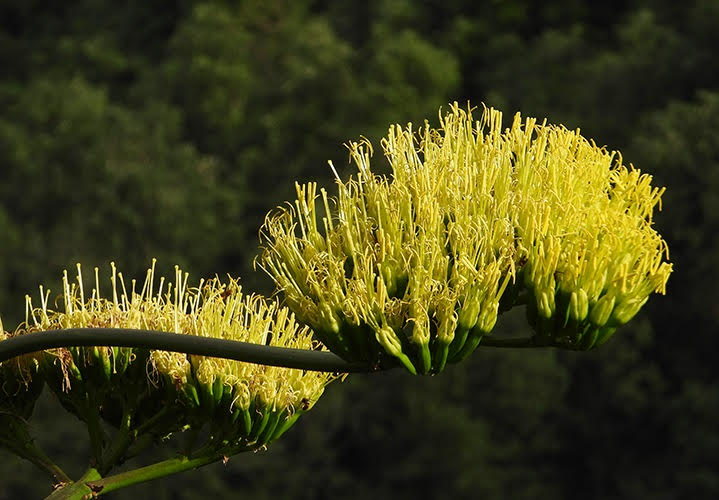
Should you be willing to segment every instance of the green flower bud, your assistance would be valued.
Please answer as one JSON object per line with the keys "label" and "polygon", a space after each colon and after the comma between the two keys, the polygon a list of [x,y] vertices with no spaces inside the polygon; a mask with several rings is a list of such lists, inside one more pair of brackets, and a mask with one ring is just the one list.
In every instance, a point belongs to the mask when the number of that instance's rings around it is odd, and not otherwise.
{"label": "green flower bud", "polygon": [[413,343],[418,344],[425,345],[429,343],[430,337],[430,332],[428,322],[425,315],[425,319],[419,319],[414,321],[412,328],[412,335],[411,339]]}
{"label": "green flower bud", "polygon": [[478,331],[484,334],[490,333],[496,324],[498,316],[498,302],[490,304],[485,304],[480,314],[474,327],[471,331],[474,332]]}
{"label": "green flower bud", "polygon": [[402,346],[400,340],[392,328],[388,326],[381,326],[375,333],[377,341],[384,349],[388,353],[396,358],[413,374],[418,374],[416,369],[407,356],[402,350]]}
{"label": "green flower bud", "polygon": [[320,304],[318,307],[320,316],[319,325],[322,330],[326,332],[337,334],[340,332],[340,323],[338,318],[332,307],[327,302]]}
{"label": "green flower bud", "polygon": [[463,329],[470,330],[474,327],[478,320],[480,312],[480,302],[479,298],[473,296],[470,298],[466,298],[462,306],[458,313],[458,326]]}
{"label": "green flower bud", "polygon": [[382,326],[376,333],[376,338],[379,343],[387,352],[393,356],[398,357],[402,354],[402,347],[399,339],[392,328],[388,326]]}
{"label": "green flower bud", "polygon": [[109,382],[111,378],[113,369],[111,361],[110,362],[109,348],[105,347],[92,347],[91,349],[94,360],[92,361],[97,364],[100,372],[105,382]]}
{"label": "green flower bud", "polygon": [[619,326],[625,324],[633,318],[638,313],[641,308],[648,300],[648,296],[642,299],[637,298],[633,299],[627,299],[619,301],[614,308],[609,321],[612,326]]}
{"label": "green flower bud", "polygon": [[556,306],[555,304],[554,295],[551,291],[544,290],[538,291],[537,298],[537,306],[538,312],[540,316],[547,319],[551,318],[554,314]]}
{"label": "green flower bud", "polygon": [[571,292],[569,306],[569,317],[578,323],[583,321],[587,316],[589,307],[589,303],[587,295],[584,289],[581,288]]}
{"label": "green flower bud", "polygon": [[590,313],[590,321],[595,325],[601,327],[605,325],[609,319],[614,308],[615,302],[615,295],[605,294],[594,304]]}

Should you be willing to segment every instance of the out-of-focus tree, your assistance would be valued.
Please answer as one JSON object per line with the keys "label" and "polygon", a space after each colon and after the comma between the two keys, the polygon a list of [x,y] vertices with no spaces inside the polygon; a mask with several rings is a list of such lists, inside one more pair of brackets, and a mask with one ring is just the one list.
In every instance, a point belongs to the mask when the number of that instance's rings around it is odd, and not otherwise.
{"label": "out-of-focus tree", "polygon": [[[224,227],[219,221],[237,207],[217,180],[215,160],[210,156],[203,156],[180,138],[178,112],[166,105],[149,103],[144,110],[135,112],[111,102],[105,90],[78,78],[70,80],[37,79],[21,90],[2,95],[4,112],[0,120],[0,148],[3,152],[3,181],[0,185],[0,201],[3,225],[7,227],[7,258],[0,262],[0,272],[5,286],[13,288],[20,283],[39,283],[60,275],[61,270],[81,260],[86,266],[99,265],[113,259],[135,276],[141,274],[153,256],[159,256],[164,267],[176,262],[210,273],[213,261],[221,251],[222,239],[240,232],[237,226]],[[3,295],[6,320],[18,320],[18,312],[23,311],[20,294],[11,301]]]}
{"label": "out-of-focus tree", "polygon": [[[670,99],[690,99],[695,89],[717,87],[716,77],[710,75],[709,68],[715,67],[709,47],[717,42],[717,31],[707,19],[717,19],[716,2],[697,2],[681,12],[647,8],[631,11],[600,30],[590,25],[577,23],[562,29],[547,29],[530,38],[523,38],[515,32],[502,32],[486,39],[487,49],[474,54],[485,57],[475,70],[468,68],[478,85],[486,90],[486,100],[490,104],[506,110],[521,109],[536,116],[546,116],[569,127],[581,126],[588,135],[615,147],[627,146],[642,113],[663,107]],[[492,66],[492,71],[481,70]]]}
{"label": "out-of-focus tree", "polygon": [[[166,95],[185,112],[185,130],[200,150],[223,158],[220,176],[246,200],[247,239],[254,238],[266,212],[291,195],[294,180],[313,178],[330,184],[331,174],[326,161],[343,154],[341,144],[362,134],[378,138],[390,122],[420,119],[450,98],[459,78],[456,64],[451,54],[427,42],[411,30],[396,32],[377,30],[363,47],[354,48],[335,31],[325,16],[311,13],[310,2],[291,2],[275,0],[261,3],[221,4],[214,2],[198,3],[178,26],[168,44],[168,55],[159,74],[150,70],[147,75],[149,86],[156,85],[153,95]],[[254,256],[255,246],[246,251]]]}
{"label": "out-of-focus tree", "polygon": [[719,92],[700,91],[692,101],[673,101],[662,110],[646,115],[630,149],[652,168],[658,181],[669,186],[664,199],[666,209],[657,222],[659,228],[667,238],[677,270],[671,300],[651,308],[657,334],[657,345],[651,356],[661,361],[663,374],[671,384],[672,392],[663,409],[674,458],[673,488],[699,498],[709,498],[719,493],[719,479],[712,464],[719,460],[719,444],[714,424],[719,413],[719,391],[716,386],[717,374],[714,355],[719,346],[716,333],[719,328],[719,311],[713,306],[719,298],[719,293],[712,285],[719,277],[716,257],[719,253],[719,135]]}

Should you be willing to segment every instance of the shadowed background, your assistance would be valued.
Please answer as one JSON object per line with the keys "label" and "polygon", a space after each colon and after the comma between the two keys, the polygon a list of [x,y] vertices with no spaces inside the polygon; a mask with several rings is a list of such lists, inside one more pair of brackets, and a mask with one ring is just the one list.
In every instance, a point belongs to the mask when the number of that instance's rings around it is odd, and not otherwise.
{"label": "shadowed background", "polygon": [[[0,306],[6,330],[23,320],[24,295],[43,283],[59,294],[61,271],[81,261],[88,270],[114,260],[126,275],[142,277],[153,256],[166,274],[178,263],[196,279],[228,273],[242,276],[246,291],[273,292],[270,280],[251,266],[258,247],[257,232],[267,211],[293,197],[295,181],[315,180],[332,191],[331,158],[344,178],[351,173],[343,143],[366,135],[376,145],[375,163],[382,164],[379,141],[390,123],[436,121],[437,108],[455,100],[494,107],[563,124],[614,150],[668,189],[655,225],[668,242],[675,268],[666,297],[654,296],[641,314],[601,349],[585,353],[479,349],[469,360],[436,377],[412,377],[402,372],[354,376],[331,386],[317,406],[269,450],[237,456],[222,464],[117,492],[111,498],[192,499],[200,496],[309,499],[524,498],[717,498],[719,492],[719,387],[717,383],[719,246],[719,68],[712,48],[719,44],[719,1],[604,2],[508,0],[498,1],[232,1],[116,2],[97,0],[58,3],[6,0],[0,6]],[[32,427],[38,440],[73,476],[82,472],[87,451],[84,430],[46,394],[38,404]],[[41,498],[51,487],[31,466],[0,449],[0,498]],[[498,328],[526,334],[522,310],[501,318]]]}

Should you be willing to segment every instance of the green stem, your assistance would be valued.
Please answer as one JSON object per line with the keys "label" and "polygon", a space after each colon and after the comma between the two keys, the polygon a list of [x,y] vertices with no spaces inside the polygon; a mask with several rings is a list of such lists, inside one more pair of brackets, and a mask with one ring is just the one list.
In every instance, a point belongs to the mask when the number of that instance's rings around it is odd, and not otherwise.
{"label": "green stem", "polygon": [[72,482],[69,476],[56,464],[39,448],[34,444],[30,438],[24,439],[22,443],[18,443],[16,439],[8,439],[4,437],[0,439],[0,445],[4,446],[15,454],[29,461],[42,470],[46,471],[59,483],[68,483]]}
{"label": "green stem", "polygon": [[135,432],[137,436],[143,435],[150,429],[159,421],[167,415],[170,411],[169,406],[163,406],[163,408],[137,428]]}
{"label": "green stem", "polygon": [[337,372],[349,373],[375,371],[372,367],[359,363],[348,363],[333,353],[320,351],[278,347],[193,335],[131,329],[85,328],[74,328],[37,332],[16,336],[0,342],[0,363],[20,355],[52,348],[78,346],[101,346],[130,347],[178,352],[235,360],[253,363],[314,371]]}
{"label": "green stem", "polygon": [[101,476],[97,470],[93,468],[89,468],[81,478],[74,482],[71,481],[64,486],[56,490],[44,500],[83,500],[93,498],[93,490],[85,484],[90,481],[101,479]]}
{"label": "green stem", "polygon": [[84,413],[87,423],[88,432],[93,456],[96,464],[100,463],[102,458],[103,440],[104,442],[103,432],[100,420],[99,410],[95,393],[92,386],[88,386],[86,402],[86,407]]}
{"label": "green stem", "polygon": [[128,448],[132,443],[134,436],[130,429],[134,415],[134,405],[126,401],[123,407],[123,413],[119,428],[116,433],[114,438],[107,451],[103,454],[102,459],[98,466],[99,472],[103,475],[108,473],[123,457]]}
{"label": "green stem", "polygon": [[167,460],[144,467],[93,481],[86,482],[90,489],[98,496],[129,486],[156,479],[169,475],[193,469],[224,459],[239,452],[252,449],[246,446],[237,446],[191,458],[185,456]]}

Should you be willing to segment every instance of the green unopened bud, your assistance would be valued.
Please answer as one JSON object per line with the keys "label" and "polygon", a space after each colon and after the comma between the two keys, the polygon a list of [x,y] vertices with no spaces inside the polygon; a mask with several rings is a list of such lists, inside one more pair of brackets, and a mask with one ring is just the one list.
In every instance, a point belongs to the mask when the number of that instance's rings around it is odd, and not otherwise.
{"label": "green unopened bud", "polygon": [[525,287],[529,290],[533,290],[536,284],[535,281],[535,267],[532,262],[527,262],[524,266],[522,270],[521,276],[523,280]]}
{"label": "green unopened bud", "polygon": [[256,407],[255,412],[259,414],[255,416],[251,431],[248,437],[248,441],[253,442],[257,441],[260,435],[267,425],[269,421],[272,411],[268,408],[264,408],[261,410]]}
{"label": "green unopened bud", "polygon": [[430,333],[425,314],[425,319],[421,318],[415,320],[413,325],[412,332],[412,342],[416,344],[428,344],[430,337]]}
{"label": "green unopened bud", "polygon": [[439,341],[443,343],[449,344],[453,341],[455,336],[455,332],[457,328],[457,317],[453,314],[447,314],[439,317],[439,321],[437,331],[437,336]]}
{"label": "green unopened bud", "polygon": [[105,347],[93,347],[92,350],[93,357],[96,359],[93,361],[99,365],[99,370],[105,382],[109,382],[112,374],[112,364],[110,360],[109,352],[109,348]]}
{"label": "green unopened bud", "polygon": [[212,395],[214,399],[215,407],[221,403],[224,393],[225,389],[222,378],[218,376],[216,376],[211,389]]}
{"label": "green unopened bud", "polygon": [[269,441],[270,442],[275,440],[282,436],[297,420],[305,411],[298,410],[293,413],[287,415],[282,419],[280,421],[272,436]]}
{"label": "green unopened bud", "polygon": [[464,304],[458,313],[458,324],[461,329],[471,330],[477,322],[480,311],[480,302],[476,296],[465,300]]}
{"label": "green unopened bud", "polygon": [[200,406],[200,400],[199,395],[195,386],[191,383],[186,383],[181,386],[181,393],[184,397],[186,403],[190,406],[196,408]]}
{"label": "green unopened bud", "polygon": [[340,326],[339,321],[336,314],[332,308],[328,303],[324,302],[318,306],[320,316],[319,325],[322,330],[326,332],[330,332],[336,334],[340,333]]}
{"label": "green unopened bud", "polygon": [[390,354],[398,358],[402,353],[401,342],[392,328],[388,326],[382,326],[376,333],[377,340],[384,349]]}
{"label": "green unopened bud", "polygon": [[579,289],[571,293],[569,305],[569,312],[570,318],[577,322],[583,321],[586,317],[588,313],[589,304],[587,295],[584,289]]}
{"label": "green unopened bud", "polygon": [[617,303],[610,317],[609,323],[615,326],[619,326],[625,324],[633,318],[647,301],[648,300],[648,296],[643,299],[631,299],[620,301]]}
{"label": "green unopened bud", "polygon": [[67,374],[67,382],[71,383],[75,381],[83,381],[83,376],[77,364],[76,364],[71,358],[66,366]]}
{"label": "green unopened bud", "polygon": [[384,326],[375,332],[376,338],[378,342],[385,350],[389,354],[395,357],[413,374],[417,373],[416,369],[407,356],[403,353],[400,339],[398,337],[392,328],[388,326]]}
{"label": "green unopened bud", "polygon": [[590,315],[590,320],[593,324],[601,327],[607,323],[614,308],[615,302],[615,296],[607,294],[601,297],[593,306]]}
{"label": "green unopened bud", "polygon": [[412,342],[417,344],[418,354],[415,359],[417,360],[416,366],[417,365],[423,374],[428,372],[431,366],[431,354],[429,348],[430,331],[427,319],[420,319],[420,321],[415,321],[412,332]]}
{"label": "green unopened bud", "polygon": [[555,311],[556,305],[555,306],[554,294],[547,290],[543,290],[537,294],[537,306],[539,315],[544,318],[548,319],[552,317]]}
{"label": "green unopened bud", "polygon": [[498,313],[498,302],[489,304],[485,304],[472,331],[474,332],[479,331],[484,334],[490,333],[497,321]]}

